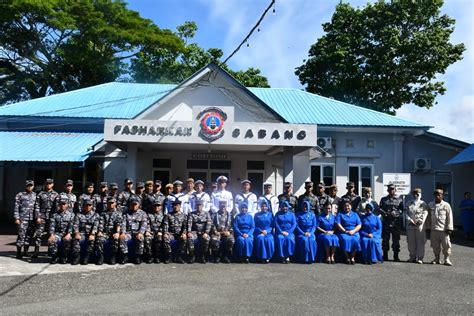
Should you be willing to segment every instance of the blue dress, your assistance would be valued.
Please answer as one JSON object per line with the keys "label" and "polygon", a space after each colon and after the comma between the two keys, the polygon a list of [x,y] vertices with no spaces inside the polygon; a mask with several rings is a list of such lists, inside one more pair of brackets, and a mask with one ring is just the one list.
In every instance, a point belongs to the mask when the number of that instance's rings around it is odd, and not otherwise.
{"label": "blue dress", "polygon": [[[346,234],[348,233],[338,232],[339,239],[341,247],[343,251],[348,252],[360,251],[360,237],[358,232],[352,235]],[[358,214],[352,211],[346,213],[341,212],[336,216],[335,223],[340,225],[346,230],[353,230],[356,226],[361,224],[361,222]]]}
{"label": "blue dress", "polygon": [[[381,241],[382,225],[381,221],[379,217],[371,213],[371,214],[362,216],[361,221],[362,226],[360,231],[361,239],[360,241],[362,256],[364,262],[370,262],[374,263],[379,262],[383,262],[383,258],[381,246]],[[372,238],[368,237],[368,234],[373,234]]]}
{"label": "blue dress", "polygon": [[[294,254],[295,244],[295,240],[294,231],[296,227],[296,218],[294,213],[288,210],[287,212],[282,211],[278,211],[275,215],[275,221],[274,219],[275,227],[275,249],[276,255],[280,258],[286,258],[290,257]],[[283,236],[281,233],[285,231],[288,232],[288,236]]]}
{"label": "blue dress", "polygon": [[[334,234],[332,235],[322,233],[318,231],[318,240],[319,244],[325,248],[326,247],[339,247],[339,241],[338,236]],[[318,227],[326,231],[335,231],[335,221],[336,217],[332,214],[329,214],[329,216],[324,215],[318,216]]]}
{"label": "blue dress", "polygon": [[[253,246],[253,235],[255,227],[254,218],[250,214],[246,213],[240,213],[235,217],[233,226],[235,239],[235,246],[234,244],[235,255],[239,258],[247,257],[247,258],[251,257]],[[243,234],[248,234],[247,238],[243,238]]]}
{"label": "blue dress", "polygon": [[[297,224],[296,229],[296,257],[299,262],[308,263],[315,262],[317,250],[317,246],[316,242],[315,233],[316,227],[318,226],[317,222],[317,218],[313,212],[305,211],[297,212],[296,219]],[[310,236],[304,235],[309,231]]]}
{"label": "blue dress", "polygon": [[[262,260],[270,260],[273,256],[275,248],[274,238],[272,232],[274,224],[273,221],[273,213],[269,210],[265,212],[261,211],[255,214],[254,221],[255,219],[254,244],[254,250],[256,258]],[[264,229],[267,233],[266,235],[262,235],[261,233]]]}

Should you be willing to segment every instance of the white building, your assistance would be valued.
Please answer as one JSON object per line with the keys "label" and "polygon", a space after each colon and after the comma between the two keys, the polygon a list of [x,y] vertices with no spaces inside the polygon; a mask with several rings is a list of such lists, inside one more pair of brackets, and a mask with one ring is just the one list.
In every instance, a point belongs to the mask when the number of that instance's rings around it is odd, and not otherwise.
{"label": "white building", "polygon": [[296,194],[302,194],[304,182],[310,179],[315,182],[324,181],[326,185],[337,184],[342,196],[347,181],[354,181],[359,194],[362,187],[371,186],[378,201],[386,192],[383,182],[383,173],[411,173],[411,188],[421,187],[427,200],[432,199],[432,191],[439,186],[446,190],[446,199],[455,205],[459,204],[464,191],[474,191],[474,169],[471,164],[449,165],[444,164],[469,144],[428,132],[429,127],[381,113],[294,89],[245,88],[218,66],[211,63],[179,85],[120,83],[111,83],[0,107],[0,217],[12,218],[12,200],[15,193],[23,188],[25,178],[34,178],[39,189],[44,178],[53,177],[56,182],[56,190],[61,190],[66,179],[72,178],[76,182],[75,191],[80,192],[85,181],[101,181],[116,182],[121,186],[123,179],[129,177],[141,181],[158,178],[164,182],[191,177],[211,183],[221,173],[229,177],[233,189],[238,190],[241,179],[251,179],[255,191],[261,192],[263,181],[273,182],[276,193],[281,193],[283,182],[293,181]]}

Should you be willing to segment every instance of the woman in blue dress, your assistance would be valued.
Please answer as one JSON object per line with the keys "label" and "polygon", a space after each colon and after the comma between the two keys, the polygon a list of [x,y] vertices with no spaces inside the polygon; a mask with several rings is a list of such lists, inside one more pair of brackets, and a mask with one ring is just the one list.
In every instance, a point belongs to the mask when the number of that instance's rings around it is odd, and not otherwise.
{"label": "woman in blue dress", "polygon": [[361,228],[360,232],[361,238],[360,242],[363,261],[366,264],[370,264],[379,262],[383,262],[383,257],[381,247],[381,241],[382,225],[381,221],[379,217],[373,214],[374,207],[371,203],[367,203],[365,209],[365,214],[361,218]]}
{"label": "woman in blue dress", "polygon": [[340,211],[336,217],[335,223],[338,229],[338,234],[341,247],[345,253],[346,259],[346,264],[355,264],[355,256],[357,251],[360,251],[360,240],[359,231],[361,227],[361,222],[358,214],[352,211],[352,207],[350,202],[346,201],[342,206],[343,208],[341,213]]}
{"label": "woman in blue dress", "polygon": [[274,223],[275,227],[275,251],[276,255],[282,263],[290,263],[290,257],[294,254],[295,244],[295,240],[294,231],[296,227],[296,218],[294,213],[290,211],[290,206],[287,201],[283,201],[280,205],[280,209],[275,215]]}
{"label": "woman in blue dress", "polygon": [[334,258],[336,250],[339,246],[339,241],[338,236],[334,234],[335,226],[335,217],[332,213],[333,206],[330,202],[326,202],[323,206],[323,212],[318,218],[318,226],[317,230],[318,234],[318,243],[324,247],[326,256],[326,263],[331,264],[335,264],[335,258]]}
{"label": "woman in blue dress", "polygon": [[296,236],[296,256],[298,261],[302,263],[310,263],[315,262],[317,249],[315,234],[316,227],[318,226],[317,219],[315,215],[311,210],[311,204],[307,201],[303,201],[302,206],[302,210],[296,214]]}
{"label": "woman in blue dress", "polygon": [[253,246],[253,235],[255,226],[253,217],[248,213],[248,204],[246,201],[242,201],[239,206],[240,213],[235,216],[234,220],[233,227],[235,239],[235,255],[238,260],[243,263],[249,263],[249,258],[251,257]]}
{"label": "woman in blue dress", "polygon": [[268,263],[273,256],[275,248],[274,238],[272,232],[274,224],[273,221],[273,214],[270,210],[268,202],[266,199],[260,199],[259,203],[259,207],[260,211],[255,214],[254,219],[255,223],[254,240],[254,247],[255,255],[257,260],[263,263]]}

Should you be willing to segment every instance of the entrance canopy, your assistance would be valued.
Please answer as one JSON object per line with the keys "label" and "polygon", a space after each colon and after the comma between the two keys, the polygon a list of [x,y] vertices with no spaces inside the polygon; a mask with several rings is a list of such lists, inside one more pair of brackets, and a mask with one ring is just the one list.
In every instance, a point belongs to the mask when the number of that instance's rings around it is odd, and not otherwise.
{"label": "entrance canopy", "polygon": [[459,164],[463,163],[474,162],[474,144],[472,144],[469,146],[461,152],[449,160],[446,164]]}

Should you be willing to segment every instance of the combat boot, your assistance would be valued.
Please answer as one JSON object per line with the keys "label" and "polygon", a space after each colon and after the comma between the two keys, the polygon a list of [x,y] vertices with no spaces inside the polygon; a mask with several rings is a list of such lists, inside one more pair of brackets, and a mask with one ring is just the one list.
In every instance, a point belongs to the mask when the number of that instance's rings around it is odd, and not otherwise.
{"label": "combat boot", "polygon": [[215,263],[220,263],[220,257],[218,252],[212,252],[212,256],[214,264]]}
{"label": "combat boot", "polygon": [[183,264],[185,263],[181,256],[177,256],[175,260],[176,263]]}
{"label": "combat boot", "polygon": [[383,261],[388,261],[388,251],[385,251],[384,249],[383,254]]}
{"label": "combat boot", "polygon": [[23,255],[23,257],[28,257],[28,254],[29,246],[24,246]]}
{"label": "combat boot", "polygon": [[59,257],[59,263],[62,264],[66,264],[67,262],[67,257],[62,255],[62,256]]}
{"label": "combat boot", "polygon": [[222,259],[222,262],[226,264],[229,264],[231,262],[230,258],[226,255],[224,255]]}
{"label": "combat boot", "polygon": [[168,252],[166,255],[165,253],[164,262],[162,263],[166,264],[169,264],[170,262],[170,255]]}
{"label": "combat boot", "polygon": [[[161,262],[159,256],[155,256],[153,259],[153,261],[155,264],[159,264]],[[166,264],[166,261],[165,262]]]}
{"label": "combat boot", "polygon": [[394,262],[400,262],[399,256],[399,252],[394,252]]}
{"label": "combat boot", "polygon": [[88,265],[90,257],[90,253],[86,253],[85,257],[83,259],[81,264],[84,265]]}
{"label": "combat boot", "polygon": [[122,258],[120,262],[120,264],[126,264],[128,261],[128,254],[123,254]]}
{"label": "combat boot", "polygon": [[115,265],[116,263],[116,258],[115,254],[112,254],[110,258],[110,262],[109,260],[110,265]]}
{"label": "combat boot", "polygon": [[193,264],[195,261],[195,257],[194,252],[190,252],[189,257],[188,263],[191,264]]}
{"label": "combat boot", "polygon": [[78,265],[80,260],[80,255],[78,254],[74,254],[73,257],[71,264],[74,265]]}
{"label": "combat boot", "polygon": [[198,260],[199,263],[205,264],[206,262],[205,255],[200,255],[199,259]]}
{"label": "combat boot", "polygon": [[58,262],[58,257],[55,255],[53,255],[51,259],[50,264],[57,264]]}
{"label": "combat boot", "polygon": [[31,257],[33,259],[37,259],[39,255],[39,246],[35,246],[35,247],[34,251]]}
{"label": "combat boot", "polygon": [[22,251],[20,246],[19,248],[17,245],[17,251],[16,258],[18,259],[22,259],[23,257]]}
{"label": "combat boot", "polygon": [[104,260],[103,254],[100,254],[98,257],[96,264],[97,265],[102,265]]}
{"label": "combat boot", "polygon": [[147,254],[146,261],[147,265],[148,264],[154,263],[152,262],[154,261],[152,256],[149,254]]}
{"label": "combat boot", "polygon": [[138,265],[142,263],[141,256],[139,255],[137,255],[134,260],[134,264]]}

